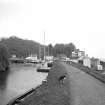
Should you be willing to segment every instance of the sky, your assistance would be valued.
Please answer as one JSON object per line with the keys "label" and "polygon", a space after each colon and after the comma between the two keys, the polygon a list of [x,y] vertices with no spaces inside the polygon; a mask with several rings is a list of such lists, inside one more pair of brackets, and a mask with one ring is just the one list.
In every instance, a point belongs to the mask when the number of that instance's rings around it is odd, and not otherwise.
{"label": "sky", "polygon": [[0,37],[4,37],[15,36],[25,39],[30,39],[43,44],[44,42],[44,30],[45,32],[45,43],[46,45],[50,43],[54,45],[57,43],[69,43],[71,42],[75,44],[78,49],[83,50],[91,57],[105,58],[105,46],[104,48],[105,43],[104,38],[105,40],[105,1],[103,0],[0,0]]}

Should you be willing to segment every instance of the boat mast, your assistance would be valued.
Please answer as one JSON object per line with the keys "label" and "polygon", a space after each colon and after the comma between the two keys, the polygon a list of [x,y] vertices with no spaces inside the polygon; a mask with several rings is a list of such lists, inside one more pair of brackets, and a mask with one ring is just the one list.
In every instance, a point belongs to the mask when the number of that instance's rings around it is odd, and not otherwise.
{"label": "boat mast", "polygon": [[41,58],[41,46],[39,42],[39,61]]}
{"label": "boat mast", "polygon": [[48,47],[48,57],[50,55],[49,52],[49,44]]}
{"label": "boat mast", "polygon": [[44,61],[46,58],[46,54],[45,43],[45,30],[44,32]]}

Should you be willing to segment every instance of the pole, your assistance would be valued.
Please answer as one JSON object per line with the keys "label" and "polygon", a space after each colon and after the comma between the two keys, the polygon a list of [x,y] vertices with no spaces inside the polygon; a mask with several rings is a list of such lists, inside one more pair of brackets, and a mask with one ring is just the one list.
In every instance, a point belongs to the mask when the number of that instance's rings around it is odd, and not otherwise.
{"label": "pole", "polygon": [[41,59],[41,45],[39,43],[39,59]]}
{"label": "pole", "polygon": [[50,55],[49,52],[49,44],[48,47],[48,57]]}
{"label": "pole", "polygon": [[44,32],[44,61],[46,58],[46,54],[45,43],[45,30]]}

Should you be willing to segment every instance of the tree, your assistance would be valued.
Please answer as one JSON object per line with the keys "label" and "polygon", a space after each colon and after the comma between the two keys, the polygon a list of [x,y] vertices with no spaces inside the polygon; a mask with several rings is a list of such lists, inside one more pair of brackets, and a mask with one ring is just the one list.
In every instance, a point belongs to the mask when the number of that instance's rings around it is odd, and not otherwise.
{"label": "tree", "polygon": [[64,54],[64,47],[65,49],[64,44],[56,44],[54,47],[54,56],[56,56],[60,54]]}
{"label": "tree", "polygon": [[72,43],[68,43],[70,44],[66,44],[65,47],[65,55],[68,57],[70,57],[72,53],[72,51],[74,51],[76,49],[74,44]]}
{"label": "tree", "polygon": [[4,47],[4,45],[0,43],[0,71],[4,71],[8,69],[9,67],[9,62],[8,57],[9,59],[9,54],[7,49],[5,45]]}
{"label": "tree", "polygon": [[53,49],[54,50],[54,54],[53,52],[54,56],[56,56],[60,54],[64,54],[68,57],[70,57],[72,53],[72,50],[73,52],[76,48],[74,44],[72,43],[68,43],[70,44],[56,44]]}

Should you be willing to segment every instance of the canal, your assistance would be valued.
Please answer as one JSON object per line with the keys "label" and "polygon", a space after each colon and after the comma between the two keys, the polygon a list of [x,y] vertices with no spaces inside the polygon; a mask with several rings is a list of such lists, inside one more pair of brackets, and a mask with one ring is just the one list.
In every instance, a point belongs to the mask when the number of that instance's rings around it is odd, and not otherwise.
{"label": "canal", "polygon": [[16,97],[21,94],[32,88],[33,88],[41,84],[43,79],[45,79],[46,78],[48,74],[46,73],[38,73],[36,70],[36,66],[34,65],[29,65],[17,64],[13,64],[15,65],[11,65],[10,70],[7,72],[0,72],[0,105],[6,105],[8,102],[10,100],[15,97]]}

